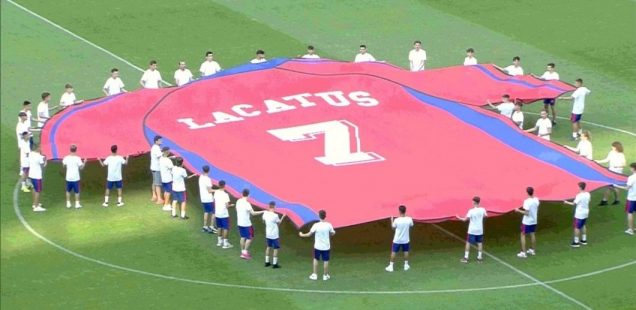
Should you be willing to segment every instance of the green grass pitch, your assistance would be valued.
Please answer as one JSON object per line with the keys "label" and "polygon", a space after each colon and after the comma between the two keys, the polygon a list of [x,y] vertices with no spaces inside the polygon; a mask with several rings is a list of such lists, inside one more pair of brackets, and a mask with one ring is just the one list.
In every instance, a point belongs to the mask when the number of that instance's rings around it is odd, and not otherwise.
{"label": "green grass pitch", "polygon": [[[296,229],[289,221],[282,225],[281,270],[262,268],[263,226],[257,223],[252,262],[241,261],[237,249],[221,250],[213,246],[213,237],[199,232],[201,211],[195,199],[190,200],[190,222],[174,221],[149,202],[146,158],[135,158],[125,172],[125,207],[102,209],[104,171],[94,162],[83,171],[83,209],[77,211],[64,208],[62,168],[54,162],[46,168],[44,202],[49,210],[43,214],[30,213],[30,196],[19,192],[14,202],[18,162],[14,131],[16,115],[24,98],[37,103],[40,92],[50,90],[57,101],[65,83],[73,83],[79,98],[97,98],[111,67],[119,67],[128,89],[136,89],[141,73],[130,65],[23,10],[10,0],[1,2],[1,256],[1,309],[134,309],[157,308],[212,309],[243,308],[302,309],[419,308],[440,309],[515,308],[578,309],[634,309],[636,302],[636,238],[624,235],[625,218],[621,207],[595,208],[600,193],[594,193],[589,227],[590,245],[577,250],[567,247],[571,236],[571,209],[559,203],[545,203],[541,205],[538,256],[525,260],[517,260],[519,216],[511,214],[487,220],[486,263],[461,265],[462,243],[455,238],[466,233],[462,223],[419,224],[413,229],[411,271],[384,272],[392,234],[387,220],[340,229],[333,241],[332,280],[309,282],[312,240],[297,238]],[[17,3],[139,67],[156,58],[167,81],[180,59],[196,70],[206,50],[212,49],[224,69],[249,61],[257,48],[265,49],[269,57],[292,57],[302,53],[306,44],[313,44],[321,56],[351,61],[359,44],[366,43],[375,57],[405,67],[412,40],[422,40],[429,56],[428,68],[461,64],[466,47],[475,47],[479,61],[506,65],[518,54],[526,71],[541,74],[547,62],[555,62],[562,79],[571,82],[580,76],[593,92],[587,103],[584,126],[592,131],[596,159],[604,156],[613,140],[623,141],[628,162],[636,161],[636,136],[624,132],[636,133],[636,35],[636,2],[625,0],[600,1],[494,0],[473,1],[409,0],[375,1],[236,1],[232,0],[146,1],[136,0],[74,1],[17,0]],[[569,144],[569,123],[563,118],[554,135],[558,143]],[[558,103],[559,116],[569,116],[570,105]],[[190,182],[187,189],[197,198],[195,183]],[[529,105],[527,111],[537,112],[542,104]],[[231,231],[231,242],[238,244],[236,231]],[[18,215],[30,225],[28,230]]]}

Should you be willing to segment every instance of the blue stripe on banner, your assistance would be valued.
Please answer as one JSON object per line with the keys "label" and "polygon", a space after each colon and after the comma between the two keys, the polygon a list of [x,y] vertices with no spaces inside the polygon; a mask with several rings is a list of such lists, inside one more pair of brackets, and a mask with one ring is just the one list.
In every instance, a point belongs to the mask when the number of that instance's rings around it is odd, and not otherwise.
{"label": "blue stripe on banner", "polygon": [[535,85],[525,81],[516,79],[513,77],[507,78],[503,78],[497,77],[494,73],[490,71],[486,68],[481,65],[475,65],[471,67],[477,68],[487,75],[489,77],[496,80],[508,83],[517,84],[529,88],[539,88],[544,87],[553,89],[560,92],[568,92],[568,90],[549,84]]}

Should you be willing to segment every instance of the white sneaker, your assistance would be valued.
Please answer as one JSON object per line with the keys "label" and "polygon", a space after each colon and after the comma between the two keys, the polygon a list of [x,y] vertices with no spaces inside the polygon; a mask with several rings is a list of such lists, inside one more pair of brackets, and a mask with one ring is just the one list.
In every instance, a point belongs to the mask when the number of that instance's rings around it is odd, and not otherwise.
{"label": "white sneaker", "polygon": [[66,208],[70,208],[73,206],[69,203],[67,203]]}
{"label": "white sneaker", "polygon": [[105,202],[101,205],[104,207],[108,207],[108,204],[109,203]]}
{"label": "white sneaker", "polygon": [[41,212],[46,211],[46,209],[40,206],[38,206],[32,209],[34,210],[32,211],[37,212]]}
{"label": "white sneaker", "polygon": [[625,233],[630,235],[634,235],[634,231],[631,229],[627,229],[625,232]]}
{"label": "white sneaker", "polygon": [[222,242],[217,242],[216,246],[219,247],[223,246],[222,245]]}
{"label": "white sneaker", "polygon": [[76,204],[75,206],[75,210],[76,209],[82,208],[82,205],[78,204]]}
{"label": "white sneaker", "polygon": [[391,265],[389,265],[384,269],[388,272],[393,272],[394,270],[393,271],[393,266]]}
{"label": "white sneaker", "polygon": [[318,279],[317,274],[313,273],[309,276],[310,281],[311,280],[316,280]]}
{"label": "white sneaker", "polygon": [[117,207],[121,207],[125,205],[124,204],[123,202],[118,202],[117,205]]}
{"label": "white sneaker", "polygon": [[521,253],[520,251],[517,255],[518,258],[527,258],[527,257],[526,253],[522,251]]}
{"label": "white sneaker", "polygon": [[166,206],[163,206],[162,210],[165,211],[172,211],[172,207],[168,205],[164,205]]}
{"label": "white sneaker", "polygon": [[224,244],[222,248],[225,249],[233,248],[233,245],[229,243],[225,244]]}
{"label": "white sneaker", "polygon": [[404,266],[404,271],[408,271],[410,269],[410,265],[406,264]]}
{"label": "white sneaker", "polygon": [[330,275],[326,274],[324,275],[323,276],[323,281],[326,281],[330,279]]}
{"label": "white sneaker", "polygon": [[529,249],[525,252],[529,255],[535,256],[536,254],[535,250],[531,249]]}

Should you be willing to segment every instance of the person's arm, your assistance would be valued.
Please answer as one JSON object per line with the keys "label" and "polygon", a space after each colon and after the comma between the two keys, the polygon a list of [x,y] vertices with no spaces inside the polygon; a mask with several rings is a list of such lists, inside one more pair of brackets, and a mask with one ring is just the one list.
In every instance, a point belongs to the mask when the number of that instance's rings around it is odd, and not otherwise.
{"label": "person's arm", "polygon": [[264,211],[255,211],[252,209],[251,211],[250,209],[250,214],[253,216],[262,214],[266,211],[262,210]]}
{"label": "person's arm", "polygon": [[535,127],[529,129],[523,130],[526,132],[530,132],[528,133],[532,132],[535,132],[538,128],[536,125]]}
{"label": "person's arm", "polygon": [[104,167],[106,166],[102,160],[101,158],[97,158],[98,161],[101,166]]}
{"label": "person's arm", "polygon": [[283,215],[278,221],[278,223],[281,223],[287,216],[288,215],[284,214]]}
{"label": "person's arm", "polygon": [[574,152],[579,153],[580,151],[580,145],[577,145],[577,148],[566,145],[564,145],[562,146]]}
{"label": "person's arm", "polygon": [[489,99],[487,99],[486,102],[489,107],[490,108],[494,110],[497,110],[498,109],[497,106],[493,105]]}
{"label": "person's arm", "polygon": [[607,156],[605,156],[607,157],[601,160],[595,160],[596,162],[601,164],[606,163],[608,163],[610,159],[609,156],[609,152]]}
{"label": "person's arm", "polygon": [[157,71],[158,79],[158,83],[157,81],[158,88],[162,88],[163,79],[162,78],[160,72]]}
{"label": "person's arm", "polygon": [[145,88],[145,84],[147,77],[146,78],[146,73],[145,71],[140,80],[140,85]]}
{"label": "person's arm", "polygon": [[86,165],[87,159],[80,160],[81,162],[81,163],[79,167],[81,169],[83,169]]}
{"label": "person's arm", "polygon": [[125,156],[127,157],[124,157],[124,161],[123,164],[126,165],[128,164],[129,160],[129,156]]}
{"label": "person's arm", "polygon": [[526,215],[530,212],[522,207],[520,208],[514,210],[514,211],[521,214]]}
{"label": "person's arm", "polygon": [[569,205],[573,206],[576,205],[572,202],[565,200],[564,199],[563,203]]}
{"label": "person's arm", "polygon": [[105,96],[109,96],[108,88],[108,84],[105,84],[103,88],[102,89],[102,90],[105,95]]}
{"label": "person's arm", "polygon": [[305,237],[309,237],[313,235],[313,233],[314,232],[310,231],[306,233],[299,232],[299,236],[304,238]]}
{"label": "person's arm", "polygon": [[456,218],[461,221],[464,222],[466,222],[468,218],[466,217],[461,217],[457,215],[456,214]]}
{"label": "person's arm", "polygon": [[394,229],[395,229],[394,217],[392,215],[390,218],[391,228]]}

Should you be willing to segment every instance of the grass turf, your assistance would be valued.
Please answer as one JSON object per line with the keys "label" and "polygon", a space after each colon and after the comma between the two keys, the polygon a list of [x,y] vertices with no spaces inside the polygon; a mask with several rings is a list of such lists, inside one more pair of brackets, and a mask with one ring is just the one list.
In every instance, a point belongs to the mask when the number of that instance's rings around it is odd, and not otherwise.
{"label": "grass turf", "polygon": [[[412,39],[423,39],[431,57],[430,66],[454,65],[462,59],[465,46],[477,47],[479,60],[507,64],[509,57],[523,51],[525,69],[539,74],[546,62],[555,61],[563,78],[570,81],[582,74],[593,93],[586,110],[586,119],[634,132],[634,109],[629,108],[636,96],[627,91],[632,83],[629,72],[603,65],[613,51],[633,47],[627,36],[624,40],[603,40],[603,48],[589,49],[590,39],[553,45],[551,40],[537,38],[530,19],[524,20],[525,28],[489,17],[488,5],[457,5],[475,13],[469,14],[441,2],[413,2],[362,4],[335,2],[298,3],[278,1],[263,3],[191,1],[176,6],[170,1],[157,2],[152,9],[143,1],[70,2],[19,1],[23,5],[144,68],[150,57],[159,60],[166,78],[171,76],[172,64],[183,58],[196,70],[205,50],[212,49],[225,68],[247,61],[257,48],[265,48],[271,57],[301,54],[306,43],[315,44],[322,56],[350,59],[359,43],[368,43],[376,57],[403,65]],[[97,97],[110,67],[118,66],[129,89],[135,88],[140,74],[109,56],[28,15],[7,2],[2,2],[2,296],[2,308],[33,308],[44,305],[51,308],[122,308],[186,306],[192,308],[217,305],[223,299],[223,307],[348,308],[361,305],[376,308],[415,305],[422,307],[506,307],[513,303],[523,308],[540,306],[576,309],[577,305],[538,285],[512,290],[398,296],[269,292],[219,287],[160,279],[110,268],[72,257],[36,239],[24,229],[12,211],[12,195],[17,162],[13,129],[17,110],[23,97],[36,98],[42,90],[60,89],[65,82],[72,81],[80,97]],[[238,259],[238,250],[222,251],[214,248],[210,236],[198,233],[200,210],[194,201],[190,204],[192,220],[187,224],[172,220],[147,202],[146,160],[136,158],[126,171],[126,208],[101,209],[103,171],[93,164],[84,172],[84,210],[64,210],[61,168],[56,163],[47,168],[44,201],[49,210],[44,214],[28,213],[29,196],[20,194],[20,208],[33,228],[53,241],[89,257],[140,270],[196,280],[317,290],[430,290],[484,287],[530,283],[528,279],[490,259],[484,265],[458,265],[457,260],[463,245],[431,225],[419,225],[414,232],[412,272],[389,274],[383,272],[391,233],[385,221],[339,230],[334,242],[333,281],[314,283],[308,281],[311,241],[295,237],[296,230],[289,222],[282,225],[283,248],[280,272],[262,268],[261,261],[263,226],[256,225],[257,237],[252,250],[256,260],[248,263]],[[636,257],[632,239],[621,234],[625,215],[616,208],[594,208],[590,222],[590,247],[576,250],[568,249],[571,210],[559,204],[543,204],[540,213],[539,256],[525,261],[516,260],[518,216],[510,215],[488,220],[487,251],[544,282],[622,264]],[[575,281],[556,283],[552,286],[594,308],[628,308],[636,299],[623,293],[630,285],[625,275],[636,270],[634,266]],[[614,138],[626,143],[628,160],[635,160],[636,138],[592,127],[597,157]],[[571,37],[576,32],[567,26],[569,19],[544,21],[542,26],[562,31],[558,36]],[[445,223],[440,226],[462,236],[466,227],[458,223]],[[600,20],[627,28],[632,21],[611,18],[601,15]],[[632,3],[616,1],[619,5],[602,9],[624,12],[632,8]],[[565,121],[556,131],[557,141],[564,142],[568,131]],[[544,10],[539,6],[524,6],[525,13],[537,17]],[[553,9],[555,15],[571,13],[565,3]],[[576,50],[590,50],[592,57],[575,58]],[[595,11],[589,8],[576,13],[582,19]],[[560,103],[558,112],[566,116],[569,106]],[[591,38],[601,38],[606,30],[600,29]],[[497,3],[501,10],[516,7]],[[232,230],[232,241],[237,245],[236,232]]]}

